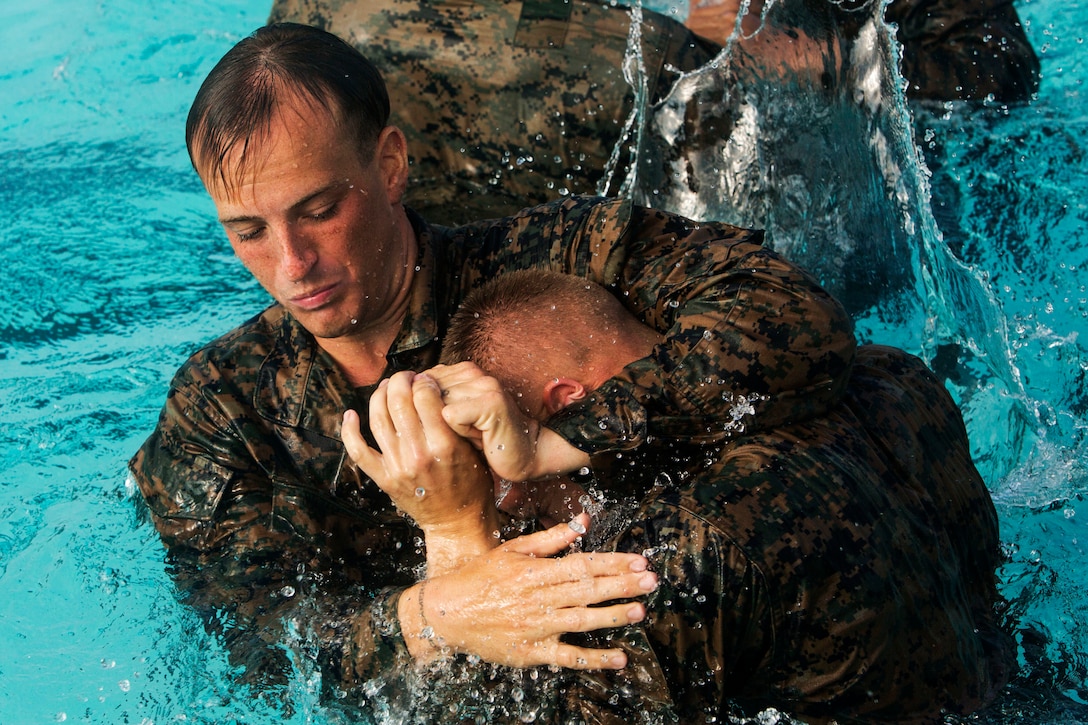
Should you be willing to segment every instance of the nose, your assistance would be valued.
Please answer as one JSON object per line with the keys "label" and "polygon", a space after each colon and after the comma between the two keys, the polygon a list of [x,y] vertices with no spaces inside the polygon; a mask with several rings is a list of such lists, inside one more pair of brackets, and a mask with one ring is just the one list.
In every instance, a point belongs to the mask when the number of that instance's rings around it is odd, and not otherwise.
{"label": "nose", "polygon": [[300,231],[297,224],[288,223],[281,237],[280,248],[280,266],[286,279],[291,282],[298,282],[305,278],[317,262],[318,256],[316,248],[308,236]]}

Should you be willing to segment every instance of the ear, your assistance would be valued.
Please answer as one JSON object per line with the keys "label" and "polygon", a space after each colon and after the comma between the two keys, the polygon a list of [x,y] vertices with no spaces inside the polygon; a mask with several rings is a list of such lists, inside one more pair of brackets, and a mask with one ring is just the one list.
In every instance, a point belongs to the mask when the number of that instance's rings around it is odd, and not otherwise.
{"label": "ear", "polygon": [[543,394],[544,405],[549,415],[553,414],[575,402],[584,399],[588,393],[585,387],[579,382],[570,378],[556,378],[545,384]]}
{"label": "ear", "polygon": [[408,172],[409,165],[406,139],[402,131],[397,126],[386,126],[380,134],[375,147],[375,157],[379,163],[379,169],[389,200],[395,204],[400,202],[407,188]]}

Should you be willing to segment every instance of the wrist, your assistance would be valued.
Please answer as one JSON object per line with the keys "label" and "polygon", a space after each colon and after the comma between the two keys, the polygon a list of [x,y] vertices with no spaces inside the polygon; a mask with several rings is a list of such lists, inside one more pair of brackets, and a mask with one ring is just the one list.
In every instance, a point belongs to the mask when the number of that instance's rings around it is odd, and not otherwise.
{"label": "wrist", "polygon": [[465,562],[487,553],[496,547],[501,543],[499,513],[492,504],[485,512],[461,521],[429,526],[424,528],[424,536],[427,560],[428,577],[438,576],[460,568]]}
{"label": "wrist", "polygon": [[590,455],[574,446],[552,429],[541,426],[536,439],[536,452],[534,466],[528,479],[542,478],[569,473],[590,465]]}
{"label": "wrist", "polygon": [[442,645],[430,621],[427,610],[429,606],[425,594],[429,580],[425,580],[402,592],[397,604],[401,633],[410,654],[418,663],[424,664],[438,658],[442,653]]}

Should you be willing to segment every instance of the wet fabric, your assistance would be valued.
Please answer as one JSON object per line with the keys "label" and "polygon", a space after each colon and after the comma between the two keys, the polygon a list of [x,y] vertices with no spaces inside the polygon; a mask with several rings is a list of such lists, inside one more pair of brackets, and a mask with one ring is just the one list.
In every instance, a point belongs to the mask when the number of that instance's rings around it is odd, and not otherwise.
{"label": "wet fabric", "polygon": [[[388,602],[424,574],[421,532],[395,510],[387,496],[353,469],[338,438],[343,409],[359,410],[365,431],[370,388],[353,389],[331,359],[282,307],[276,305],[195,353],[174,376],[157,427],[129,464],[167,549],[182,592],[224,634],[235,658],[260,680],[287,675],[281,622],[290,622],[311,640],[327,686],[341,685],[367,697],[366,682],[386,682],[411,664]],[[612,381],[551,425],[575,444],[594,454],[632,449],[652,437],[717,441],[824,413],[838,402],[846,385],[855,349],[852,322],[840,305],[804,273],[761,245],[761,233],[723,225],[698,223],[621,201],[579,197],[525,211],[515,217],[453,229],[428,225],[410,212],[421,250],[409,314],[387,357],[387,374],[433,366],[448,319],[469,290],[503,271],[536,266],[588,278],[612,290],[638,317],[670,338],[632,377]],[[738,421],[731,415],[737,398],[752,401]],[[706,416],[730,421],[728,425],[707,426]]]}
{"label": "wet fabric", "polygon": [[996,569],[1001,560],[996,511],[972,460],[960,413],[941,384],[920,360],[890,347],[860,347],[844,401],[826,416],[741,438],[719,449],[647,446],[635,457],[594,460],[598,479],[641,486],[654,477],[659,486],[634,517],[634,524],[615,535],[605,548],[646,552],[662,583],[648,601],[651,614],[635,638],[648,637],[651,648],[629,647],[635,670],[664,672],[680,722],[717,721],[729,702],[756,711],[773,705],[811,722],[941,722],[944,713],[971,713],[997,695],[1014,666],[1012,641],[999,625]]}
{"label": "wet fabric", "polygon": [[528,205],[550,201],[567,194],[617,193],[618,188],[599,188],[614,155],[617,181],[623,179],[637,140],[626,125],[636,106],[662,98],[682,71],[690,71],[710,61],[721,48],[666,17],[646,10],[640,27],[644,97],[637,101],[635,88],[625,79],[625,59],[632,27],[629,7],[593,0],[518,2],[483,2],[404,0],[275,0],[269,20],[300,22],[321,27],[349,41],[380,69],[394,101],[390,123],[405,131],[412,163],[407,203],[432,222],[458,224],[485,217],[508,215]]}
{"label": "wet fabric", "polygon": [[902,45],[901,71],[907,82],[907,97],[923,100],[981,100],[989,98],[998,102],[1028,101],[1038,88],[1040,65],[1011,0],[894,0],[885,8],[885,19],[897,25],[896,36]]}
{"label": "wet fabric", "polygon": [[[631,9],[623,4],[580,0],[521,2],[494,0],[487,2],[400,0],[274,0],[269,20],[312,24],[344,37],[380,68],[394,99],[391,122],[406,132],[412,162],[408,203],[434,223],[460,224],[483,217],[500,216],[571,193],[618,193],[639,144],[635,115],[665,99],[680,74],[705,66],[721,53],[722,45],[695,34],[675,19],[644,9],[641,24],[633,28]],[[1004,102],[1028,100],[1038,85],[1039,64],[1010,0],[896,0],[887,6],[885,18],[897,25],[896,35],[903,47],[901,65],[909,97],[928,100],[993,99]],[[797,1],[797,9],[776,8],[775,21],[787,32],[790,18],[804,31],[815,16],[840,25],[841,34],[852,39],[868,14],[865,2],[832,3],[828,0]],[[727,115],[702,133],[726,134],[732,121]],[[640,38],[638,64],[626,55],[633,34]],[[695,141],[681,138],[681,150]]]}

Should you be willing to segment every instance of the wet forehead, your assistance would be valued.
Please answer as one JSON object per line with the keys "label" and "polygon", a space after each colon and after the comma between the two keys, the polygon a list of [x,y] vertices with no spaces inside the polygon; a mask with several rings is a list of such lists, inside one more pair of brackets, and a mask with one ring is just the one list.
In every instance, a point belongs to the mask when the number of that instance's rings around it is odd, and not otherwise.
{"label": "wet forehead", "polygon": [[353,145],[353,138],[345,130],[338,116],[318,100],[295,92],[284,91],[284,95],[267,122],[248,135],[233,142],[220,162],[195,158],[196,169],[212,198],[241,202],[246,189],[273,178],[285,179],[329,159],[321,157]]}

